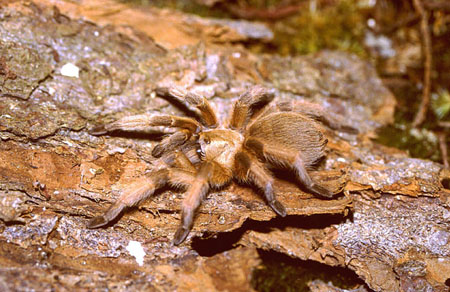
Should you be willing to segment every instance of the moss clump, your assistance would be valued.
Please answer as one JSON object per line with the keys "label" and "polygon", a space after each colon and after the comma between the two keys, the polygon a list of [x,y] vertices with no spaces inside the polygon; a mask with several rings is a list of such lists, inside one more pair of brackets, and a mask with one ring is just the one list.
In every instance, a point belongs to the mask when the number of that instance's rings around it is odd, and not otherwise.
{"label": "moss clump", "polygon": [[418,128],[412,128],[406,124],[397,123],[380,129],[378,132],[377,142],[392,147],[405,150],[413,157],[432,160],[438,162],[441,160],[438,138],[433,132],[424,128],[416,129]]}
{"label": "moss clump", "polygon": [[318,9],[307,9],[301,10],[298,14],[287,19],[274,24],[275,37],[274,44],[278,53],[285,55],[313,53],[323,49],[335,49],[353,53],[366,58],[366,53],[362,43],[365,25],[365,17],[354,0],[344,0],[338,2],[335,6],[331,6]]}
{"label": "moss clump", "polygon": [[432,105],[434,112],[436,115],[438,119],[442,119],[448,115],[450,111],[450,94],[447,89],[440,89],[437,93],[433,93],[432,96]]}

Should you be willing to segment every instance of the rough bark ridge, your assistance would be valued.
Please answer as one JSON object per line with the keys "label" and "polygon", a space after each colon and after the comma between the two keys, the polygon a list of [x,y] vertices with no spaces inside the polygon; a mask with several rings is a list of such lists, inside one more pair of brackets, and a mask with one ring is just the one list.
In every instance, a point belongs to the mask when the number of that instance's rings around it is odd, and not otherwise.
{"label": "rough bark ridge", "polygon": [[[406,291],[413,289],[447,291],[446,281],[450,272],[450,229],[449,192],[442,184],[448,185],[450,176],[439,164],[410,158],[404,153],[375,144],[370,141],[376,128],[392,120],[395,100],[377,77],[373,68],[355,57],[335,52],[325,52],[312,56],[289,58],[253,55],[238,47],[225,44],[251,38],[267,38],[271,36],[263,26],[246,23],[247,30],[238,31],[236,22],[206,20],[185,16],[150,10],[145,14],[156,23],[159,19],[172,30],[188,36],[188,43],[203,43],[184,46],[182,40],[175,38],[171,46],[157,41],[162,33],[154,28],[140,32],[128,26],[101,26],[78,19],[84,10],[73,3],[57,7],[20,1],[0,7],[0,290],[7,291],[18,289],[59,290],[107,288],[119,291],[142,289],[190,291],[194,290],[249,291],[251,271],[259,262],[256,248],[279,251],[301,259],[311,259],[331,265],[350,267],[375,291]],[[321,200],[303,192],[291,181],[278,180],[276,186],[279,200],[286,206],[289,216],[281,222],[253,189],[234,184],[219,192],[211,193],[200,209],[188,242],[175,248],[170,241],[177,227],[182,192],[165,190],[126,213],[108,228],[92,230],[85,228],[88,219],[103,212],[117,197],[119,192],[143,173],[152,169],[154,161],[151,151],[159,137],[154,133],[130,135],[119,133],[111,136],[95,137],[87,133],[93,126],[128,115],[147,112],[182,114],[181,110],[155,95],[154,87],[174,83],[196,90],[208,97],[219,112],[228,113],[236,97],[250,85],[261,84],[275,90],[279,101],[313,101],[324,106],[332,116],[344,115],[349,123],[360,130],[359,136],[328,130],[329,153],[313,177],[343,194],[332,200]],[[225,232],[243,234],[231,250],[203,258],[191,246],[191,238],[200,238],[210,245],[218,245],[213,236]],[[107,20],[132,11],[117,9],[103,17]],[[143,263],[133,246],[136,242],[144,249]],[[136,18],[124,17],[135,23],[143,12],[136,12]],[[97,1],[105,7],[115,7],[107,1]],[[314,289],[325,284],[316,282]]]}

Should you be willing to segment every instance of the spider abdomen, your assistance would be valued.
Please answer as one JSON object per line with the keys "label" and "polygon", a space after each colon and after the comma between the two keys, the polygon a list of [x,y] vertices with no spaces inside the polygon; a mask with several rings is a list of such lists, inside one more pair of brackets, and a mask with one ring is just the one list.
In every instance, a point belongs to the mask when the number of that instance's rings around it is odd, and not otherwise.
{"label": "spider abdomen", "polygon": [[264,116],[253,123],[248,130],[248,136],[255,138],[267,145],[284,148],[288,150],[302,153],[302,158],[306,167],[309,167],[324,155],[324,151],[327,141],[323,134],[322,129],[318,123],[307,117],[298,113],[290,112],[283,112],[281,113],[274,113]]}

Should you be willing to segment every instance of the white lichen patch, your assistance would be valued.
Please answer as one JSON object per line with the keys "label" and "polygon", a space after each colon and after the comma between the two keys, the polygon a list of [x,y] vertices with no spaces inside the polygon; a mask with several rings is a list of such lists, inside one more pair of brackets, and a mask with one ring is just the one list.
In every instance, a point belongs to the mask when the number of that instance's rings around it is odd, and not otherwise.
{"label": "white lichen patch", "polygon": [[144,262],[144,257],[146,254],[140,242],[134,241],[130,241],[127,246],[126,249],[131,255],[135,257],[136,261],[139,265],[140,266],[142,266]]}
{"label": "white lichen patch", "polygon": [[61,75],[67,76],[68,77],[72,77],[79,78],[79,74],[80,68],[75,65],[71,63],[65,63],[67,64],[63,65],[60,71]]}

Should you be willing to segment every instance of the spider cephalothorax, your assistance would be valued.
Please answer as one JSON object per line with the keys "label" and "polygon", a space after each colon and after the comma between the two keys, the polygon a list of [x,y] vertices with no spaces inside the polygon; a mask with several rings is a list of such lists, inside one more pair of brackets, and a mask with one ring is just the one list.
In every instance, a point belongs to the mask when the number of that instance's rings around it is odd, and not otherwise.
{"label": "spider cephalothorax", "polygon": [[[165,88],[157,88],[157,94],[180,100],[197,112],[198,120],[191,118],[166,115],[141,115],[126,117],[97,129],[92,132],[98,134],[116,130],[137,130],[155,126],[162,126],[178,129],[174,133],[165,137],[152,151],[153,156],[160,157],[165,167],[159,167],[139,179],[127,188],[105,214],[94,218],[89,222],[88,227],[93,228],[102,226],[113,220],[126,207],[132,206],[153,194],[155,190],[167,184],[186,189],[186,195],[181,206],[182,220],[174,238],[174,244],[178,245],[184,241],[192,227],[195,212],[202,200],[211,188],[219,188],[234,179],[251,184],[262,190],[268,204],[279,216],[286,216],[286,209],[275,197],[273,189],[274,178],[267,168],[267,165],[292,169],[306,189],[320,196],[331,197],[332,195],[328,190],[313,182],[308,173],[308,169],[323,156],[327,141],[324,137],[321,126],[316,120],[320,119],[334,129],[341,127],[336,121],[324,114],[323,110],[316,105],[304,102],[295,107],[287,103],[271,104],[274,94],[259,86],[254,86],[243,94],[236,102],[230,120],[227,125],[220,124],[213,109],[205,98],[177,87]],[[259,110],[255,112],[255,105]]]}

